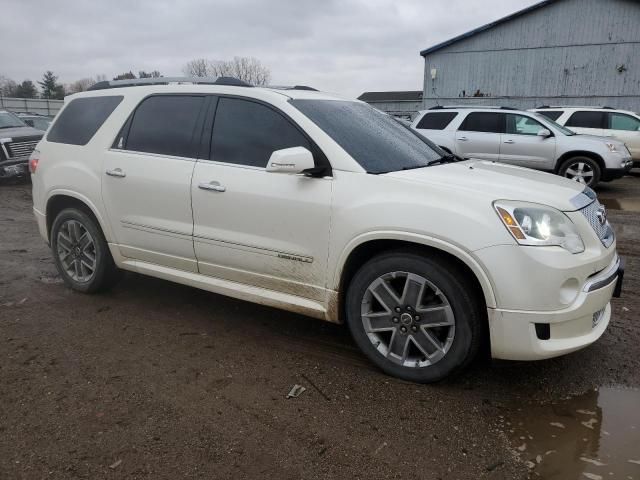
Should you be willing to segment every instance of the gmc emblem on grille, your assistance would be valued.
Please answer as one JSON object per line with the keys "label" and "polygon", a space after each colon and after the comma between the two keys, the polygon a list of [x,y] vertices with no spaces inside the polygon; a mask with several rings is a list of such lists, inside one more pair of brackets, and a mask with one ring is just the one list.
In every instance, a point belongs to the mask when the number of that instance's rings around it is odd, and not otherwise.
{"label": "gmc emblem on grille", "polygon": [[596,217],[601,225],[605,225],[607,221],[607,213],[606,209],[604,205],[600,205],[597,211],[596,212]]}

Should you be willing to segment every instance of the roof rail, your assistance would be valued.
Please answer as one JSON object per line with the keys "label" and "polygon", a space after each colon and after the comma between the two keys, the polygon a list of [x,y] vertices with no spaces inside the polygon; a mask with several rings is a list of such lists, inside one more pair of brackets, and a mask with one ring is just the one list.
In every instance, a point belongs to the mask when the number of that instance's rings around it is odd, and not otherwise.
{"label": "roof rail", "polygon": [[103,81],[96,83],[87,90],[96,90],[127,87],[133,86],[166,85],[174,83],[181,84],[195,84],[218,85],[252,87],[253,85],[233,77],[159,77],[155,78],[146,78],[121,80]]}
{"label": "roof rail", "polygon": [[539,109],[548,109],[571,108],[580,108],[597,109],[618,110],[614,107],[608,106],[592,106],[572,105],[543,105],[534,108]]}
{"label": "roof rail", "polygon": [[301,85],[290,86],[278,85],[269,85],[264,88],[267,88],[279,90],[297,90],[316,91],[320,91],[317,89],[309,86]]}
{"label": "roof rail", "polygon": [[439,105],[435,106],[429,108],[429,110],[452,109],[491,109],[514,110],[520,110],[514,107],[502,106],[497,106],[475,105],[449,105],[443,106]]}

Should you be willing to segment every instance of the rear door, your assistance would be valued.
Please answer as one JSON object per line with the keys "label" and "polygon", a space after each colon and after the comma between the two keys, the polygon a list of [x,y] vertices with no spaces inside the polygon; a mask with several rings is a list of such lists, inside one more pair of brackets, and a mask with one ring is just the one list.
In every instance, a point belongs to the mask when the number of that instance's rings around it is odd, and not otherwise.
{"label": "rear door", "polygon": [[611,136],[625,143],[636,161],[640,160],[640,119],[627,114],[616,112],[611,112],[607,114],[607,130],[605,130],[605,136]]}
{"label": "rear door", "polygon": [[317,165],[326,160],[300,128],[275,107],[250,99],[220,97],[217,102],[210,146],[196,165],[192,186],[194,229],[194,246],[200,273],[319,301],[324,301],[328,248],[332,177],[312,178],[307,176],[268,172],[265,167],[274,150],[301,146],[313,152]]}
{"label": "rear door", "polygon": [[542,130],[549,130],[535,119],[525,115],[505,113],[506,130],[502,137],[502,143],[500,149],[500,161],[503,162],[536,169],[552,170],[555,166],[556,137],[542,137],[537,134]]}
{"label": "rear door", "polygon": [[500,156],[500,148],[505,119],[504,113],[498,112],[470,112],[464,120],[455,135],[456,141],[456,153],[461,156],[466,157],[498,161]]}
{"label": "rear door", "polygon": [[577,133],[601,136],[603,135],[606,122],[606,115],[604,111],[600,110],[578,110],[571,114],[564,125]]}
{"label": "rear door", "polygon": [[107,153],[103,164],[102,195],[111,225],[123,256],[183,270],[197,272],[197,266],[193,248],[193,223],[191,205],[191,182],[207,97],[196,95],[153,95],[142,100]]}

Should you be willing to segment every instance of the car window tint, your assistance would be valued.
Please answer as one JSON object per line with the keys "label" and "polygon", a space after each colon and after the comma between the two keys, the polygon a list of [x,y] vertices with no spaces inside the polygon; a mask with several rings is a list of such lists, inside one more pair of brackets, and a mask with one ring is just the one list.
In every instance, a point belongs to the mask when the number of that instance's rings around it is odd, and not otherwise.
{"label": "car window tint", "polygon": [[576,111],[571,116],[566,123],[566,127],[590,128],[599,129],[604,128],[604,112],[596,111]]}
{"label": "car window tint", "polygon": [[609,124],[608,128],[613,130],[636,131],[640,131],[640,120],[637,119],[629,115],[617,113],[609,113]]}
{"label": "car window tint", "polygon": [[123,96],[95,96],[97,97],[78,98],[71,101],[63,110],[58,117],[47,136],[47,141],[51,142],[78,145],[86,145],[122,100]]}
{"label": "car window tint", "polygon": [[457,112],[429,112],[431,113],[426,113],[418,123],[416,128],[421,129],[426,129],[441,130],[445,129],[458,114]]}
{"label": "car window tint", "polygon": [[538,113],[543,115],[548,118],[554,121],[555,121],[561,116],[563,112],[562,111],[558,111],[540,110],[542,111],[538,111]]}
{"label": "car window tint", "polygon": [[527,116],[515,114],[506,114],[506,133],[510,134],[525,135],[537,135],[539,131],[547,128],[534,119]]}
{"label": "car window tint", "polygon": [[199,114],[206,97],[200,96],[172,95],[160,95],[146,98],[135,110],[127,138],[125,149],[134,151],[184,157],[195,157],[193,137]]}
{"label": "car window tint", "polygon": [[294,147],[302,147],[312,150],[310,143],[306,137],[285,117],[271,108],[256,102],[232,98],[221,98],[217,106],[214,123],[210,159],[216,161],[234,164],[258,167],[265,167],[272,153],[277,150]]}
{"label": "car window tint", "polygon": [[504,130],[504,114],[500,113],[484,112],[472,112],[464,120],[459,130],[464,131],[495,133],[502,133]]}

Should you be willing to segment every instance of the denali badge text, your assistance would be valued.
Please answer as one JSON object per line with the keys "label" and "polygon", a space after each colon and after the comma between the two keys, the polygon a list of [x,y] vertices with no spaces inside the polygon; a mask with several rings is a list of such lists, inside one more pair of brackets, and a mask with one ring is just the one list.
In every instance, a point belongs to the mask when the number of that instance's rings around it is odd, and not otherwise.
{"label": "denali badge text", "polygon": [[278,258],[279,258],[297,261],[307,263],[312,263],[313,259],[312,258],[296,256],[282,253],[277,254]]}

